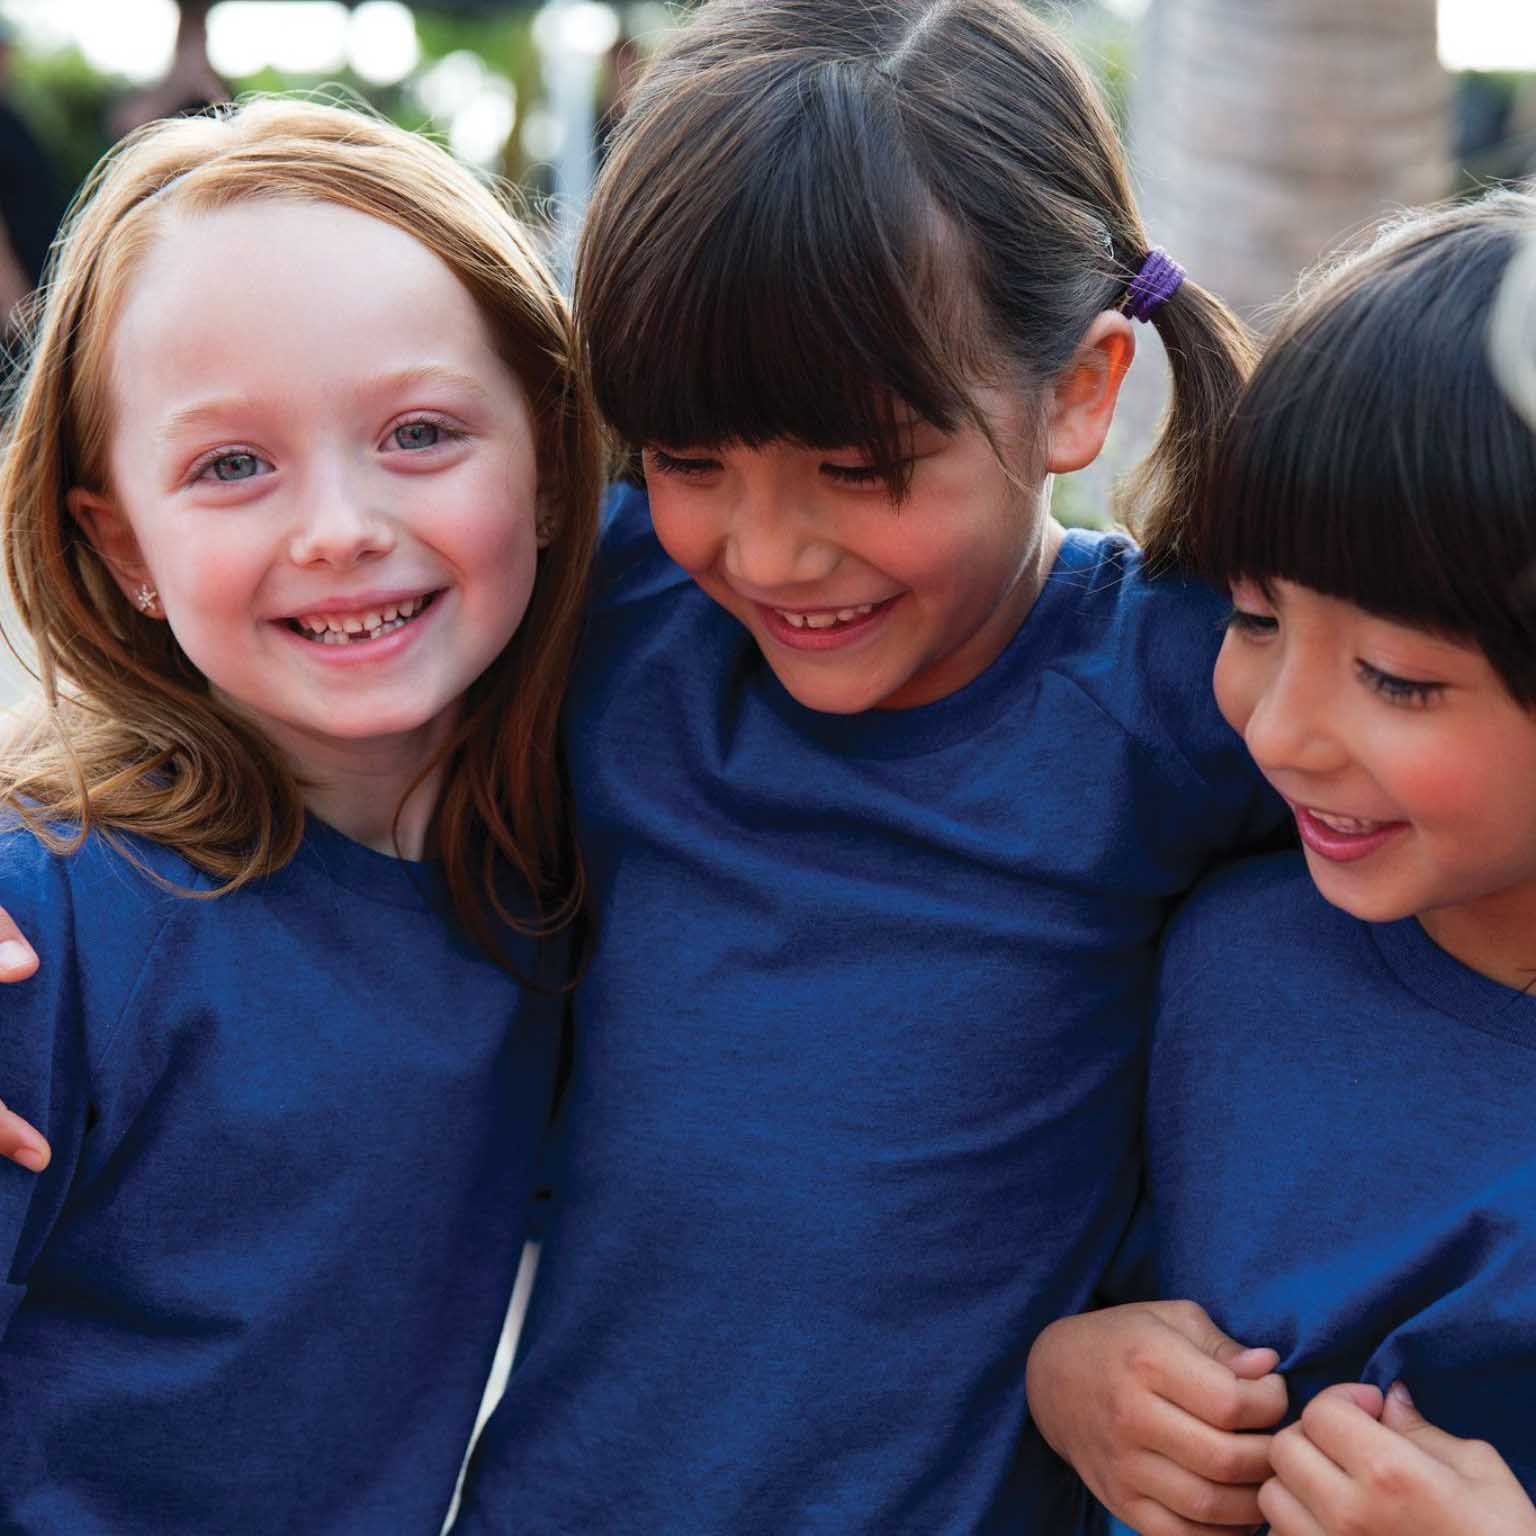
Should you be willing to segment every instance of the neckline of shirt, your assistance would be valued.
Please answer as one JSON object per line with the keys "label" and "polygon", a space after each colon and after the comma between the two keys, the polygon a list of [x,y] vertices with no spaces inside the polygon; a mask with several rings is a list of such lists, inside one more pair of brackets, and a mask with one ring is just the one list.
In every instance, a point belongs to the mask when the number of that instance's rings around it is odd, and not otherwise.
{"label": "neckline of shirt", "polygon": [[305,838],[292,864],[294,871],[319,871],[349,891],[374,903],[420,911],[443,911],[447,903],[446,884],[439,859],[416,861],[394,857],[356,842],[312,813],[307,814]]}
{"label": "neckline of shirt", "polygon": [[1385,924],[1362,924],[1379,956],[1402,985],[1432,1007],[1484,1032],[1536,1050],[1536,996],[1521,992],[1471,969],[1435,944],[1414,916]]}
{"label": "neckline of shirt", "polygon": [[1049,637],[1071,610],[1074,601],[1092,588],[1091,577],[1107,544],[1129,552],[1130,541],[1088,530],[1068,529],[1038,597],[1007,646],[979,676],[954,693],[932,703],[905,710],[870,710],[851,715],[824,713],[800,705],[781,684],[759,652],[754,657],[759,690],[766,703],[788,726],[842,756],[881,759],[923,756],[979,735],[1010,710],[1027,705],[1026,685],[1039,675],[1041,657],[1051,654]]}

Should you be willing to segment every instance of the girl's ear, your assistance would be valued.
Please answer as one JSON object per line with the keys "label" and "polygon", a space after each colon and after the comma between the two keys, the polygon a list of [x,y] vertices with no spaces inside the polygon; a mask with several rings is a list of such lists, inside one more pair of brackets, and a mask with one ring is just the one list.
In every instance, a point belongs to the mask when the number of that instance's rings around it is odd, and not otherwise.
{"label": "girl's ear", "polygon": [[1082,468],[1093,461],[1103,446],[1117,403],[1120,387],[1135,354],[1135,339],[1130,320],[1118,311],[1104,311],[1096,317],[1053,388],[1047,427],[1046,470],[1052,473],[1068,473]]}
{"label": "girl's ear", "polygon": [[66,507],[131,605],[150,617],[163,617],[152,578],[145,563],[137,538],[124,512],[110,496],[76,487],[66,493]]}

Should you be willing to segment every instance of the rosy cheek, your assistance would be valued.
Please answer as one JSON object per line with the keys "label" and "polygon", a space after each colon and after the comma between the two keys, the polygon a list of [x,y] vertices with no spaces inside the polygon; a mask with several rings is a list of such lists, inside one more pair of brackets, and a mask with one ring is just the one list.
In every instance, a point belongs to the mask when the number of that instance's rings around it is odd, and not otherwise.
{"label": "rosy cheek", "polygon": [[711,563],[708,552],[712,542],[708,521],[702,513],[694,518],[672,508],[671,497],[653,490],[651,500],[653,527],[658,540],[670,558],[689,573],[697,573]]}
{"label": "rosy cheek", "polygon": [[1402,807],[1422,821],[1456,821],[1478,817],[1498,808],[1498,784],[1490,784],[1485,768],[1468,754],[1454,750],[1396,755],[1391,781],[1392,793]]}
{"label": "rosy cheek", "polygon": [[249,601],[251,577],[244,559],[234,549],[222,549],[217,552],[199,552],[189,557],[185,554],[170,557],[169,572],[161,571],[162,584],[176,588],[185,602],[197,608],[217,609],[232,603],[240,595]]}

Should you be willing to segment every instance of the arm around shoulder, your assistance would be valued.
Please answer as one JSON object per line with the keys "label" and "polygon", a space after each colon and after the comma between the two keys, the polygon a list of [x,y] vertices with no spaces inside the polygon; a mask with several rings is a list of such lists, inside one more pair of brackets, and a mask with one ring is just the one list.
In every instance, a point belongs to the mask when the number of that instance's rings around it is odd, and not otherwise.
{"label": "arm around shoulder", "polygon": [[[71,1003],[73,968],[66,959],[75,940],[72,903],[60,859],[40,846],[26,831],[13,828],[0,832],[0,964],[0,983],[17,985],[0,1008],[0,1156],[35,1174],[47,1168],[53,1155],[47,1134],[57,1134],[68,1093],[58,1078],[65,1067],[83,1086],[87,1070],[77,1001]],[[50,953],[51,965],[41,967],[38,953],[22,933],[23,922]],[[13,1190],[0,1210],[15,1202]]]}

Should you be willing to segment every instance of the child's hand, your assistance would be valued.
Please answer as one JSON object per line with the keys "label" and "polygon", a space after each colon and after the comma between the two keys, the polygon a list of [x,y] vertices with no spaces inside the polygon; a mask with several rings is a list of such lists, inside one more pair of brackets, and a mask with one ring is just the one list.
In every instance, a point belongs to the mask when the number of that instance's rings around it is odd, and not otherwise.
{"label": "child's hand", "polygon": [[1283,1417],[1287,1401],[1284,1381],[1273,1373],[1278,1357],[1273,1349],[1245,1348],[1220,1331],[1201,1307],[1189,1302],[1155,1302],[1115,1307],[1060,1320],[1043,1331],[1030,1353],[1026,1380],[1031,1412],[1048,1443],[1071,1464],[1101,1503],[1144,1536],[1190,1536],[1220,1528],[1250,1528],[1262,1522],[1257,1491],[1269,1472],[1270,1436],[1236,1432],[1270,1427]]}
{"label": "child's hand", "polygon": [[[46,1140],[25,1120],[11,1112],[0,1102],[0,1154],[35,1172],[46,1167],[51,1157],[51,1151]],[[37,970],[38,958],[7,913],[0,909],[0,984],[25,980]]]}
{"label": "child's hand", "polygon": [[1308,1405],[1299,1422],[1274,1437],[1272,1460],[1275,1475],[1261,1490],[1259,1503],[1274,1536],[1498,1536],[1536,1536],[1536,1508],[1497,1451],[1483,1442],[1456,1438],[1428,1424],[1415,1410],[1405,1388],[1398,1382],[1384,1400],[1376,1388],[1355,1384],[1329,1388]]}
{"label": "child's hand", "polygon": [[38,964],[37,956],[7,913],[0,908],[0,984],[25,980],[36,971]]}
{"label": "child's hand", "polygon": [[33,1172],[40,1172],[47,1167],[51,1159],[51,1149],[46,1139],[27,1121],[0,1102],[0,1155]]}

